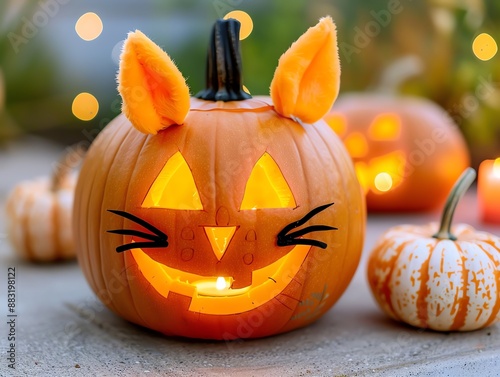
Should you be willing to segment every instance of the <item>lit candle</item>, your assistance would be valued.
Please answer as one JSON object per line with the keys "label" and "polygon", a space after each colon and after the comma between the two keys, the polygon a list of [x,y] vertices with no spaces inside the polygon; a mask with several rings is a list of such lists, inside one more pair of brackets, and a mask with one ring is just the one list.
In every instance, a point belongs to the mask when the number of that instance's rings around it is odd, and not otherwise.
{"label": "lit candle", "polygon": [[480,164],[478,176],[478,199],[483,221],[487,222],[500,223],[500,157],[495,160],[485,160]]}
{"label": "lit candle", "polygon": [[192,283],[197,289],[197,294],[204,296],[218,297],[231,296],[239,293],[239,290],[230,289],[233,281],[233,277],[220,277],[208,278],[208,277],[203,280],[195,281]]}

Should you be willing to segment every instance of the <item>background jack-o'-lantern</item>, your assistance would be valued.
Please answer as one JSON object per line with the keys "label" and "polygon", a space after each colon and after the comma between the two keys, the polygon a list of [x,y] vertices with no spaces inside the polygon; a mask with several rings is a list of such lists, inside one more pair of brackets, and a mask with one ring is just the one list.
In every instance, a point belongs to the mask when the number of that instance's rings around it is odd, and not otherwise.
{"label": "background jack-o'-lantern", "polygon": [[464,140],[460,132],[449,116],[440,108],[428,100],[411,97],[397,97],[369,94],[352,94],[341,97],[332,110],[325,118],[328,123],[342,139],[353,160],[358,178],[366,194],[368,211],[421,211],[434,209],[443,203],[450,189],[463,170],[469,165],[469,154]]}
{"label": "background jack-o'-lantern", "polygon": [[330,18],[325,18],[308,30],[281,58],[271,85],[271,97],[251,97],[241,87],[238,38],[239,24],[236,20],[218,21],[215,26],[208,55],[207,88],[191,99],[183,77],[167,55],[140,32],[131,33],[125,43],[120,65],[119,90],[123,98],[123,112],[99,136],[90,149],[83,165],[76,192],[74,221],[79,261],[92,288],[108,307],[128,320],[166,334],[200,338],[227,339],[261,337],[295,329],[316,320],[335,303],[347,286],[356,269],[362,248],[365,222],[364,200],[350,159],[341,142],[322,119],[338,94],[339,74],[335,26]]}

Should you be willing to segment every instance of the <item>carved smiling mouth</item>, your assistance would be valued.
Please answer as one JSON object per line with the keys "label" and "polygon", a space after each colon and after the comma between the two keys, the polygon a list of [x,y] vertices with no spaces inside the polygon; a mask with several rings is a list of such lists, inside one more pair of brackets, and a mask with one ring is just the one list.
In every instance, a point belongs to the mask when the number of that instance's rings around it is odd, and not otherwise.
{"label": "carved smiling mouth", "polygon": [[152,233],[131,229],[124,229],[108,230],[109,233],[143,238],[148,241],[137,242],[133,240],[129,243],[118,246],[115,250],[119,253],[129,250],[141,273],[151,286],[162,296],[168,298],[171,291],[191,298],[189,310],[194,312],[217,315],[242,313],[256,308],[270,301],[282,293],[295,277],[302,266],[312,246],[324,249],[328,246],[322,241],[303,237],[313,232],[337,230],[337,228],[325,225],[313,225],[297,230],[293,230],[302,226],[319,213],[330,207],[333,203],[316,207],[300,219],[287,225],[278,233],[276,244],[281,247],[294,246],[287,254],[265,267],[252,271],[252,283],[245,287],[233,289],[232,284],[234,280],[232,276],[206,276],[190,273],[167,266],[154,260],[143,251],[144,248],[168,248],[168,238],[166,234],[146,221],[130,213],[116,210],[108,210],[116,215],[123,217],[147,229]]}
{"label": "carved smiling mouth", "polygon": [[166,299],[171,291],[191,298],[190,311],[208,314],[235,314],[251,310],[266,303],[281,293],[293,279],[300,269],[311,248],[309,245],[296,245],[290,252],[270,265],[252,272],[252,284],[246,287],[236,289],[232,289],[231,285],[233,281],[233,277],[208,277],[190,273],[169,267],[154,260],[139,248],[132,249],[131,252],[142,274],[158,293]]}

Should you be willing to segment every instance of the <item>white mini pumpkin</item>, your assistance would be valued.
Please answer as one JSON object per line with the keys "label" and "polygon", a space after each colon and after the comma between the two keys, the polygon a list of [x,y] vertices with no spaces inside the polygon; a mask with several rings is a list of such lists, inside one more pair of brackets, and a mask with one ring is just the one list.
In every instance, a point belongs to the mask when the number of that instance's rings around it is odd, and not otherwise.
{"label": "white mini pumpkin", "polygon": [[462,176],[452,190],[446,206],[440,228],[438,232],[438,224],[434,223],[424,226],[404,225],[391,228],[381,237],[368,259],[368,279],[372,292],[381,308],[392,318],[420,328],[428,328],[439,331],[469,331],[489,326],[500,319],[500,238],[488,233],[475,231],[472,227],[462,224],[455,226],[450,233],[450,225],[454,210],[459,199],[474,180],[475,174],[474,169],[469,169]]}
{"label": "white mini pumpkin", "polygon": [[36,262],[48,262],[75,258],[75,250],[71,225],[73,200],[77,177],[77,173],[72,171],[69,154],[57,165],[53,177],[41,177],[33,180],[21,182],[12,190],[7,199],[6,205],[7,225],[7,234],[15,251],[26,260]]}

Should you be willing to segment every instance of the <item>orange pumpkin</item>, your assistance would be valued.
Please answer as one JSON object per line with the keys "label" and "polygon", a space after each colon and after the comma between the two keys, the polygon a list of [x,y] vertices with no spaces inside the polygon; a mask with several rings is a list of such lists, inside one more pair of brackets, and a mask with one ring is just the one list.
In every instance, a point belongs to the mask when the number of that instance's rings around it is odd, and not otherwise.
{"label": "orange pumpkin", "polygon": [[388,230],[380,239],[371,254],[367,265],[368,279],[372,291],[380,307],[392,318],[420,328],[428,328],[439,331],[469,331],[489,326],[500,319],[500,238],[490,234],[476,231],[468,225],[460,224],[450,229],[453,213],[459,199],[474,180],[476,172],[470,168],[462,176],[451,193],[445,208],[440,228],[435,223],[424,226],[403,225]]}
{"label": "orange pumpkin", "polygon": [[92,288],[110,309],[130,321],[166,334],[200,338],[227,339],[261,337],[295,329],[316,320],[337,301],[355,272],[362,248],[365,223],[364,200],[350,159],[341,142],[322,119],[338,93],[339,75],[335,28],[330,18],[324,18],[314,27],[309,29],[281,58],[271,86],[271,97],[252,97],[241,89],[238,26],[237,20],[216,21],[209,51],[207,89],[190,99],[184,79],[167,55],[140,32],[131,33],[126,41],[120,63],[119,84],[124,113],[104,129],[90,149],[83,165],[76,192],[74,222],[80,264]]}
{"label": "orange pumpkin", "polygon": [[460,132],[449,116],[435,104],[425,99],[406,97],[397,98],[388,96],[368,94],[351,94],[340,98],[325,119],[341,138],[354,161],[356,172],[366,194],[368,211],[421,211],[430,210],[442,205],[450,189],[463,170],[469,165],[469,155],[466,144]]}

